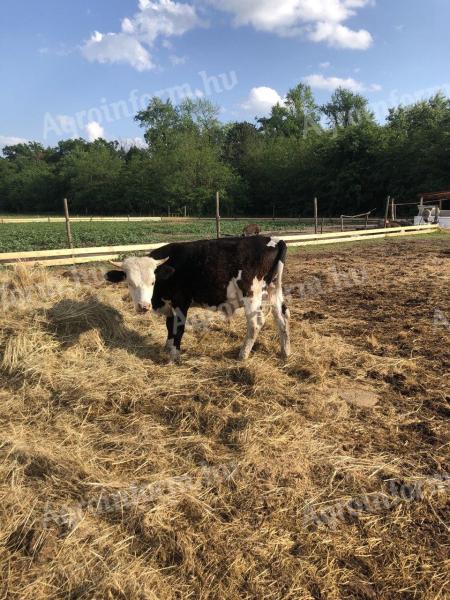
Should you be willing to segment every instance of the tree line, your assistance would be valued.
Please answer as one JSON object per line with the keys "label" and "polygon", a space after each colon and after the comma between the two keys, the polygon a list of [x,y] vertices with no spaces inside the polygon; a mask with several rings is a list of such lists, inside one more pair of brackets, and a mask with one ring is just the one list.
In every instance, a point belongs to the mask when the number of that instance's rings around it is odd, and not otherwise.
{"label": "tree line", "polygon": [[215,191],[220,191],[224,216],[311,216],[313,197],[319,197],[321,215],[355,214],[375,209],[381,214],[387,194],[400,201],[416,201],[420,192],[450,189],[450,99],[441,94],[411,105],[390,108],[385,124],[378,123],[363,96],[342,88],[336,90],[328,103],[319,107],[309,86],[300,84],[288,92],[284,103],[273,106],[269,116],[250,122],[220,123],[218,108],[205,99],[186,99],[179,106],[156,97],[134,118],[143,129],[148,147],[124,149],[119,143],[99,139],[93,142],[77,139],[60,141],[55,147],[45,147],[35,142],[5,147],[0,162],[0,213],[60,213],[63,197],[69,198],[72,214],[136,214],[149,215],[182,214],[185,206],[189,216],[208,216],[213,214]]}

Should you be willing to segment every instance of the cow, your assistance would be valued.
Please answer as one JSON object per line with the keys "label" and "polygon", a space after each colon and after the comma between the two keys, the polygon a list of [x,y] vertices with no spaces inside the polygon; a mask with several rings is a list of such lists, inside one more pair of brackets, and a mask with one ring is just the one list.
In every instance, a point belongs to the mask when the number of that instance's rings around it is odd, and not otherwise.
{"label": "cow", "polygon": [[254,236],[178,243],[171,243],[152,251],[148,257],[129,257],[119,264],[115,263],[116,269],[105,274],[106,280],[113,283],[126,281],[137,312],[144,313],[151,309],[165,316],[168,335],[166,345],[172,364],[180,361],[181,344],[189,308],[193,306],[219,311],[230,318],[239,307],[244,309],[247,322],[247,334],[239,355],[243,361],[249,357],[265,318],[262,308],[263,296],[267,298],[279,332],[282,357],[287,358],[290,352],[289,319],[290,315],[283,296],[282,279],[287,250],[285,242],[273,237]]}

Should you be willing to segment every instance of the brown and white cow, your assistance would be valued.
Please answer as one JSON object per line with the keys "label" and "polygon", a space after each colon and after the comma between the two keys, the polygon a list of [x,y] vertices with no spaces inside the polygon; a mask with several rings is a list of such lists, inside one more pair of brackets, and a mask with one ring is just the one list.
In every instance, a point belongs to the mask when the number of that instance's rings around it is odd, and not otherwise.
{"label": "brown and white cow", "polygon": [[238,308],[244,308],[247,321],[247,335],[240,352],[240,359],[248,358],[265,319],[262,307],[263,299],[266,295],[279,331],[282,355],[287,358],[290,353],[289,322],[289,312],[283,299],[282,278],[287,249],[285,242],[276,238],[261,236],[254,236],[169,244],[155,250],[147,257],[126,259],[118,266],[118,270],[107,272],[106,279],[114,284],[126,280],[137,312],[146,312],[151,308],[165,316],[168,334],[166,346],[172,362],[179,361],[181,344],[189,308],[193,306],[220,311],[230,317]]}

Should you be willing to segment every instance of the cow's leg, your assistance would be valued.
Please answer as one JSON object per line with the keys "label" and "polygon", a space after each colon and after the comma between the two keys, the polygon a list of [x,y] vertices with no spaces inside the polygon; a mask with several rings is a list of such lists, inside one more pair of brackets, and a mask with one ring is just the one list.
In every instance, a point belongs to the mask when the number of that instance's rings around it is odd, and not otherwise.
{"label": "cow's leg", "polygon": [[169,352],[174,348],[175,348],[174,339],[174,323],[175,319],[173,315],[166,318],[166,325],[168,337],[165,346],[165,350]]}
{"label": "cow's leg", "polygon": [[180,355],[182,338],[184,334],[186,321],[187,317],[188,307],[182,307],[184,308],[177,307],[174,311],[172,316],[168,317],[166,320],[166,325],[168,333],[168,337],[165,348],[169,353],[170,363],[179,363],[181,358]]}
{"label": "cow's leg", "polygon": [[286,304],[282,298],[272,305],[272,311],[279,333],[281,345],[281,352],[283,357],[285,358],[289,357],[291,351],[290,346],[289,318],[290,314]]}
{"label": "cow's leg", "polygon": [[251,297],[243,298],[243,302],[247,321],[247,335],[244,343],[240,351],[239,356],[241,360],[245,360],[249,357],[260,330],[264,324],[265,319],[262,307],[262,289],[255,289],[256,285],[252,287],[253,294]]}
{"label": "cow's leg", "polygon": [[286,358],[290,355],[291,350],[290,345],[290,338],[289,325],[290,313],[284,299],[281,285],[281,281],[279,284],[272,284],[269,288],[269,299],[273,316],[278,329],[281,345],[281,352],[283,357]]}
{"label": "cow's leg", "polygon": [[268,288],[269,300],[273,316],[277,326],[280,338],[281,346],[281,353],[284,358],[288,358],[291,352],[290,343],[290,334],[289,327],[290,313],[284,299],[282,284],[282,279],[284,267],[283,263],[279,261],[276,279]]}

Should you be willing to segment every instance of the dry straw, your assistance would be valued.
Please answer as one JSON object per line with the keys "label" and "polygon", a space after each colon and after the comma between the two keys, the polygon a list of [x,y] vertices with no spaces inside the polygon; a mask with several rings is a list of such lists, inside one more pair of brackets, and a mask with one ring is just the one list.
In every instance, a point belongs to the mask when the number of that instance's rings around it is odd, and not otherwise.
{"label": "dry straw", "polygon": [[[364,494],[389,493],[388,481],[403,483],[444,471],[448,453],[441,424],[444,399],[438,380],[419,359],[383,353],[374,333],[362,337],[342,335],[343,319],[331,310],[327,320],[301,318],[310,311],[322,311],[331,298],[292,300],[294,354],[286,364],[280,361],[275,327],[269,319],[251,359],[244,364],[235,361],[244,328],[242,316],[228,324],[214,319],[206,333],[187,332],[183,365],[169,368],[161,348],[165,334],[165,323],[155,316],[143,318],[134,314],[124,288],[117,289],[21,266],[0,273],[0,281],[10,291],[24,295],[13,304],[4,303],[0,313],[0,414],[1,492],[0,577],[1,597],[21,600],[78,599],[259,599],[445,599],[449,589],[445,490],[414,501],[400,500],[388,510],[347,514],[335,527],[308,521],[308,515]],[[380,402],[370,410],[348,405],[338,391],[357,386],[376,393]],[[416,395],[400,391],[393,383],[401,381],[406,387],[423,380],[426,389]],[[419,432],[424,422],[434,440],[431,446]],[[132,490],[160,490],[152,496],[131,494]],[[360,323],[357,316],[348,314],[347,327]],[[425,398],[434,398],[436,406],[426,409]],[[293,255],[290,278],[294,278],[296,259]],[[105,504],[105,498],[117,498],[113,507]]]}

